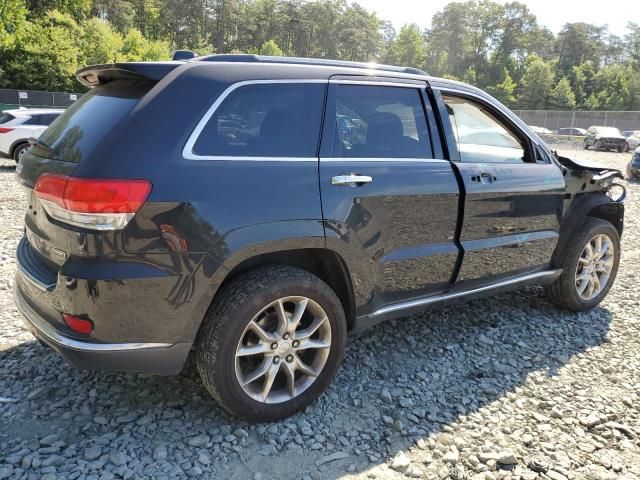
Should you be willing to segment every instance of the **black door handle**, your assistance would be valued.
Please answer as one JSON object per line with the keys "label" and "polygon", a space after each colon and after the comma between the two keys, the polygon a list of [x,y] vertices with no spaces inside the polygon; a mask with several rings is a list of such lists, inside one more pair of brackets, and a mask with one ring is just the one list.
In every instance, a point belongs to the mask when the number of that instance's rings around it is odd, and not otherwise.
{"label": "black door handle", "polygon": [[489,173],[484,172],[479,175],[473,176],[472,175],[471,180],[474,182],[485,184],[491,183],[497,180],[497,178],[491,174]]}

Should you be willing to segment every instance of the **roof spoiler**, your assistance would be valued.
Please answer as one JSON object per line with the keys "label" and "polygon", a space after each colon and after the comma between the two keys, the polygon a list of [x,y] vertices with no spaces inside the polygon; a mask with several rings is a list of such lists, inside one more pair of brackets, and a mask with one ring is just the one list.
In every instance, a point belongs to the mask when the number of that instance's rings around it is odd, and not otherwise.
{"label": "roof spoiler", "polygon": [[184,64],[184,62],[178,61],[168,61],[164,62],[128,62],[88,66],[77,71],[76,76],[77,80],[83,85],[90,88],[100,84],[104,84],[117,79],[144,79],[156,82],[160,80],[177,67]]}

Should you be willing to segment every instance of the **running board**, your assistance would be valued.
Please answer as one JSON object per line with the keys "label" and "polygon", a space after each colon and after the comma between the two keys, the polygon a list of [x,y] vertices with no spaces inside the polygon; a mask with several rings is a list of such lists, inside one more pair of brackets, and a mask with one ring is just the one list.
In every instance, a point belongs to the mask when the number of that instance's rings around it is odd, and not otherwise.
{"label": "running board", "polygon": [[379,309],[368,315],[358,318],[356,329],[359,330],[375,324],[384,319],[409,313],[413,310],[419,310],[429,306],[450,301],[461,300],[467,300],[477,296],[482,296],[489,293],[493,294],[505,290],[528,284],[537,283],[550,283],[561,275],[563,269],[557,269],[527,274],[503,280],[494,284],[461,291],[450,291],[446,293],[424,297],[408,301],[388,305]]}

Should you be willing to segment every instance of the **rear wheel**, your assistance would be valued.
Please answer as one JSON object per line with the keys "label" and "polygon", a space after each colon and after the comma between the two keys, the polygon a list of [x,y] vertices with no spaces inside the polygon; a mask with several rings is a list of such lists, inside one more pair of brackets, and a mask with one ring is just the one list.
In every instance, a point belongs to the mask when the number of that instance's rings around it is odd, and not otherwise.
{"label": "rear wheel", "polygon": [[254,421],[272,421],[287,417],[303,409],[316,399],[332,381],[343,357],[346,340],[346,320],[340,301],[331,288],[319,278],[305,271],[285,266],[275,266],[256,269],[241,275],[229,283],[217,296],[206,317],[197,342],[196,357],[197,367],[204,384],[220,405],[232,414]]}
{"label": "rear wheel", "polygon": [[618,231],[612,224],[604,220],[589,217],[567,248],[562,265],[563,272],[559,278],[545,289],[548,297],[554,304],[562,308],[575,311],[584,311],[595,307],[604,299],[614,282],[618,268],[620,256],[620,244]]}
{"label": "rear wheel", "polygon": [[619,146],[617,150],[618,150],[618,153],[622,153],[628,150],[628,145],[625,144],[624,146]]}
{"label": "rear wheel", "polygon": [[589,145],[587,139],[585,138],[583,142],[583,147],[586,151],[587,150],[589,149]]}
{"label": "rear wheel", "polygon": [[16,163],[20,161],[26,150],[30,147],[30,143],[24,143],[19,145],[15,148],[13,153],[13,157]]}

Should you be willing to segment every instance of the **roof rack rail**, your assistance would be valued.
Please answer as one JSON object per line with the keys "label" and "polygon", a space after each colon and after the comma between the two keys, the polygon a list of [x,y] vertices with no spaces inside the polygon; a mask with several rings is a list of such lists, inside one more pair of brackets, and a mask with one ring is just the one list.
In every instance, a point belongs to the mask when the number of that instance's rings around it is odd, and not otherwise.
{"label": "roof rack rail", "polygon": [[429,75],[419,68],[394,66],[381,64],[314,58],[290,57],[270,56],[247,54],[215,54],[194,58],[193,61],[224,62],[246,62],[267,63],[288,64],[305,65],[328,66],[378,70],[419,75]]}

